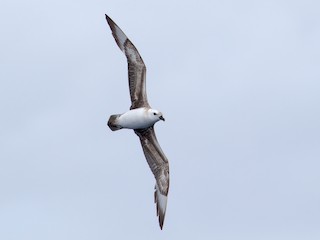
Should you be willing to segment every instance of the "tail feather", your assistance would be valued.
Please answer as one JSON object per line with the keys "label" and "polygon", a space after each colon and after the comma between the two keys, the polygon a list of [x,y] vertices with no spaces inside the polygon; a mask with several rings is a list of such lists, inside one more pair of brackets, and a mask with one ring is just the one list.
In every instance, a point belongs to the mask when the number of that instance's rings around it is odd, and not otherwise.
{"label": "tail feather", "polygon": [[111,130],[114,131],[122,129],[122,127],[117,123],[118,117],[119,119],[120,114],[114,114],[116,115],[111,115],[108,121],[108,125]]}

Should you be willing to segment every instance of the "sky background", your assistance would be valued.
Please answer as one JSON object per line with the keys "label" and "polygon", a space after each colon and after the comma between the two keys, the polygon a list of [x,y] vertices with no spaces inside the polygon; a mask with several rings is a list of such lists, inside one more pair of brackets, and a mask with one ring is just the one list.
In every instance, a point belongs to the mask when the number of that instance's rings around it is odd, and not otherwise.
{"label": "sky background", "polygon": [[[228,1],[170,1],[122,0],[114,1],[28,0],[1,0],[0,7],[0,240],[49,240],[152,239],[285,240],[320,240],[320,23],[320,2],[315,0]],[[149,101],[152,107],[162,111],[167,121],[156,123],[157,137],[170,162],[171,183],[164,229],[160,231],[153,201],[154,179],[146,162],[138,139],[132,131],[126,130],[111,132],[107,125],[109,115],[127,111],[130,106],[127,82],[127,68],[126,59],[115,43],[104,17],[105,12],[117,23],[137,47],[147,66],[147,85]]]}

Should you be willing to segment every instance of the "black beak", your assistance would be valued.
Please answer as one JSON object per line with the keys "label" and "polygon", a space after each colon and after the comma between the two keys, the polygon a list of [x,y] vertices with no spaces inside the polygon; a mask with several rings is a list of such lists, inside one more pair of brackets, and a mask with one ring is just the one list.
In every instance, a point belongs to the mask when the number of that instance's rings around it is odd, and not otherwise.
{"label": "black beak", "polygon": [[165,120],[163,116],[161,116],[158,118],[162,120],[165,121]]}

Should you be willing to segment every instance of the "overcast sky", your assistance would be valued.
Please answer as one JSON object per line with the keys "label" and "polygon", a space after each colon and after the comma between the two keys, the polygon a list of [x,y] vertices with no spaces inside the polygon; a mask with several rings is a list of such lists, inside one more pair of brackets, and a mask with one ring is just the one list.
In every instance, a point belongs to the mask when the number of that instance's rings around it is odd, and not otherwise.
{"label": "overcast sky", "polygon": [[[320,240],[320,10],[320,2],[315,0],[228,1],[189,1],[69,0],[0,0],[0,239],[7,240],[172,239],[267,240]],[[164,229],[160,231],[153,201],[154,179],[146,162],[138,139],[131,130],[111,131],[106,125],[109,115],[127,111],[130,106],[127,82],[127,68],[126,59],[115,43],[104,17],[105,12],[117,23],[137,47],[147,66],[147,82],[148,96],[151,106],[163,112],[167,122],[159,122],[156,126],[157,137],[170,162],[171,183]]]}

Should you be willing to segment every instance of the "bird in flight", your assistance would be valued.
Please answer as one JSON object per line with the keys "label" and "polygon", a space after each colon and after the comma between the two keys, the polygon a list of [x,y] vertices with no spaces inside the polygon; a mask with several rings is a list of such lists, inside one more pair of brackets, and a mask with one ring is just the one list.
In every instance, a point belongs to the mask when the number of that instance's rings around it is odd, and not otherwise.
{"label": "bird in flight", "polygon": [[145,157],[152,172],[156,180],[154,196],[160,228],[162,229],[165,217],[167,203],[167,199],[169,187],[169,163],[158,142],[155,134],[154,127],[155,123],[160,120],[165,121],[163,115],[160,111],[151,108],[147,100],[146,87],[146,67],[137,49],[120,28],[115,23],[110,17],[106,15],[106,19],[111,29],[114,38],[119,48],[125,55],[127,59],[128,65],[129,91],[130,91],[131,105],[130,110],[122,114],[111,115],[108,121],[109,128],[113,131],[119,130],[123,128],[128,129],[133,129],[136,135],[139,137]]}

